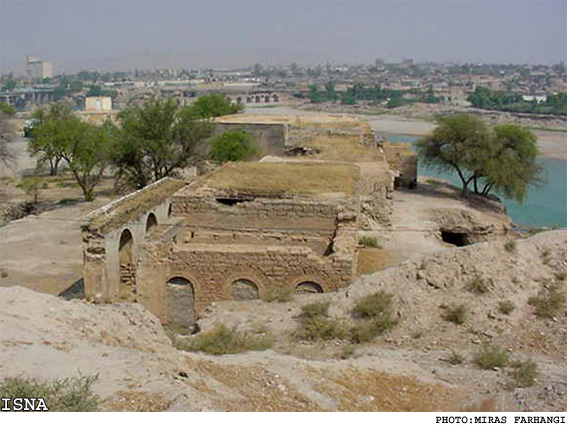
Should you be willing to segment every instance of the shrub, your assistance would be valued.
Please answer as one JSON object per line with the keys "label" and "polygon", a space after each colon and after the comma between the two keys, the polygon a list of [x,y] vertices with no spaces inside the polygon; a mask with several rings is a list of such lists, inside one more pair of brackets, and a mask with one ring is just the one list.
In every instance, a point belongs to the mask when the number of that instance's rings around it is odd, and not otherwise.
{"label": "shrub", "polygon": [[258,151],[253,138],[250,134],[242,130],[238,129],[233,131],[228,131],[217,137],[211,141],[211,145],[210,158],[219,163],[223,163],[231,161],[239,161],[250,160],[256,155]]}
{"label": "shrub", "polygon": [[503,349],[496,346],[484,345],[481,351],[475,355],[474,362],[480,367],[484,369],[491,369],[497,367],[504,367],[508,365],[509,359],[509,355],[507,351]]}
{"label": "shrub", "polygon": [[290,288],[272,288],[268,289],[264,296],[264,300],[267,302],[286,302],[291,301],[294,289]]}
{"label": "shrub", "polygon": [[100,398],[92,390],[92,385],[98,378],[97,374],[94,376],[84,376],[61,379],[53,381],[43,381],[35,379],[21,377],[10,377],[3,379],[0,385],[0,397],[7,398],[14,398],[18,397],[25,398],[44,398],[46,405],[50,411],[63,412],[91,412],[99,410]]}
{"label": "shrub", "polygon": [[194,337],[178,338],[174,341],[174,346],[178,349],[189,351],[203,352],[207,354],[218,355],[239,353],[257,350],[264,350],[270,348],[273,343],[272,337],[268,335],[257,336],[247,333],[238,332],[235,327],[230,328],[222,324],[216,327],[212,330],[204,332]]}
{"label": "shrub", "polygon": [[464,356],[454,351],[453,350],[448,360],[448,362],[452,365],[459,365],[464,363],[466,359],[465,358]]}
{"label": "shrub", "polygon": [[504,246],[505,250],[510,253],[515,253],[517,248],[517,245],[515,240],[510,240],[506,242]]}
{"label": "shrub", "polygon": [[369,342],[378,336],[392,329],[396,325],[396,321],[392,319],[391,313],[386,313],[371,319],[358,320],[351,329],[351,340],[356,343],[364,343]]}
{"label": "shrub", "polygon": [[512,313],[515,308],[515,304],[511,301],[509,300],[505,300],[507,301],[500,301],[498,304],[499,311],[503,314],[508,315]]}
{"label": "shrub", "polygon": [[466,306],[461,304],[457,306],[446,308],[443,317],[444,320],[456,324],[461,325],[465,323],[468,315],[468,312]]}
{"label": "shrub", "polygon": [[560,271],[562,272],[557,272],[555,275],[555,277],[557,281],[565,281],[563,280],[567,279],[567,272],[565,271]]}
{"label": "shrub", "polygon": [[467,285],[467,290],[473,292],[473,293],[482,294],[487,292],[488,291],[488,287],[484,279],[477,275],[472,279],[471,279]]}
{"label": "shrub", "polygon": [[364,247],[377,248],[379,249],[383,247],[382,246],[376,237],[373,237],[366,236],[359,238],[359,239],[358,244]]}
{"label": "shrub", "polygon": [[544,291],[544,295],[534,296],[528,299],[528,303],[533,306],[534,306],[536,315],[543,318],[554,318],[560,310],[564,307],[566,299],[565,293],[560,291],[557,285],[551,285],[548,290]]}
{"label": "shrub", "polygon": [[379,292],[366,296],[358,300],[352,312],[355,317],[365,319],[375,318],[390,311],[391,303],[392,305],[393,294],[383,291],[379,291]]}
{"label": "shrub", "polygon": [[308,304],[301,308],[300,321],[301,326],[295,334],[298,339],[303,340],[320,340],[343,339],[348,337],[349,333],[347,328],[339,323],[337,319],[331,319],[328,315],[329,302]]}
{"label": "shrub", "polygon": [[542,262],[547,265],[551,262],[551,251],[549,248],[545,248],[542,252],[541,257],[542,255]]}
{"label": "shrub", "polygon": [[528,360],[523,362],[515,362],[513,365],[514,369],[512,375],[515,380],[518,387],[529,387],[535,385],[537,380],[538,372],[537,363],[531,360]]}

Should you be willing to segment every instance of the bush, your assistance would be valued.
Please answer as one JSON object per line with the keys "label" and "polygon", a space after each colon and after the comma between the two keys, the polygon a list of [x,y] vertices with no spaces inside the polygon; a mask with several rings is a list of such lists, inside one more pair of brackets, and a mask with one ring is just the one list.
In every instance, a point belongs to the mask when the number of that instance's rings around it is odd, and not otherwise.
{"label": "bush", "polygon": [[294,290],[291,288],[272,288],[268,289],[264,296],[264,300],[267,302],[287,302],[291,300]]}
{"label": "bush", "polygon": [[464,363],[466,359],[465,358],[464,356],[454,351],[453,350],[448,360],[448,362],[452,365],[459,365]]}
{"label": "bush", "polygon": [[359,239],[358,244],[364,247],[377,248],[379,249],[383,247],[382,246],[376,237],[373,237],[366,236],[359,238]]}
{"label": "bush", "polygon": [[512,373],[512,375],[515,380],[518,387],[529,387],[535,385],[537,380],[538,372],[537,363],[531,360],[521,362],[517,362],[513,364],[514,370]]}
{"label": "bush", "polygon": [[222,324],[216,327],[212,330],[204,332],[194,337],[182,338],[175,339],[174,346],[178,349],[189,351],[203,352],[207,354],[218,355],[239,353],[258,350],[264,350],[270,348],[273,343],[273,339],[268,335],[257,336],[247,333],[240,333],[234,328],[229,328]]}
{"label": "bush", "polygon": [[480,367],[484,369],[491,369],[497,367],[504,367],[508,365],[509,359],[509,355],[507,351],[501,348],[494,346],[484,345],[481,351],[475,355],[474,362]]}
{"label": "bush", "polygon": [[303,340],[321,340],[342,339],[347,338],[349,333],[347,328],[340,324],[338,320],[329,318],[328,313],[329,302],[308,304],[301,308],[300,321],[301,326],[295,334],[298,339]]}
{"label": "bush", "polygon": [[500,301],[498,305],[499,311],[503,314],[508,315],[512,313],[515,308],[515,304],[511,301],[509,300],[505,300],[507,301]]}
{"label": "bush", "polygon": [[555,275],[555,277],[557,281],[565,281],[563,280],[567,279],[567,272],[565,271],[560,271],[562,272],[557,272]]}
{"label": "bush", "polygon": [[91,412],[99,410],[100,398],[92,390],[92,385],[99,377],[98,376],[85,376],[68,378],[52,381],[43,381],[35,379],[20,377],[9,377],[4,379],[0,384],[0,397],[13,399],[18,397],[23,398],[44,398],[49,411],[62,412]]}
{"label": "bush", "polygon": [[393,294],[382,291],[366,296],[358,300],[352,312],[355,317],[365,319],[369,319],[377,317],[389,312],[392,302]]}
{"label": "bush", "polygon": [[211,159],[219,163],[223,163],[231,161],[243,161],[252,159],[256,155],[258,151],[252,136],[243,130],[235,130],[233,131],[228,131],[217,137],[212,139],[211,144],[211,150],[209,155]]}
{"label": "bush", "polygon": [[446,321],[451,322],[455,324],[461,325],[465,323],[468,315],[467,309],[465,305],[457,305],[459,306],[450,307],[446,308],[444,313],[442,317]]}
{"label": "bush", "polygon": [[507,252],[511,253],[515,253],[517,248],[517,245],[515,240],[510,240],[508,241],[507,241],[504,247]]}
{"label": "bush", "polygon": [[554,318],[565,305],[566,298],[565,293],[560,291],[557,285],[551,285],[548,290],[544,291],[543,295],[530,297],[528,301],[530,305],[534,306],[536,315],[543,318]]}
{"label": "bush", "polygon": [[392,329],[396,324],[396,322],[388,312],[375,318],[370,319],[358,320],[351,329],[350,336],[351,334],[351,340],[356,343],[365,343],[371,341],[378,336]]}
{"label": "bush", "polygon": [[471,280],[469,282],[466,287],[468,291],[479,294],[483,294],[487,292],[488,291],[488,287],[484,279],[477,275]]}

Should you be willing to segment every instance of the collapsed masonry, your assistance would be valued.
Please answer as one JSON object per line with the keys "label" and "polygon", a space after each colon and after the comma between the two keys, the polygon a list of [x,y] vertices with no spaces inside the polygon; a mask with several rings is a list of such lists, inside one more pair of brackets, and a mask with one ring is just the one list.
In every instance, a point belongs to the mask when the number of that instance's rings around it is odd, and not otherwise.
{"label": "collapsed masonry", "polygon": [[[247,124],[238,116],[239,125],[246,130],[254,128],[261,133],[253,133],[266,156],[263,161],[228,164],[190,183],[168,178],[118,200],[90,214],[83,226],[85,293],[90,300],[98,302],[137,301],[159,317],[164,323],[187,327],[214,301],[257,299],[278,289],[289,289],[299,293],[333,291],[350,283],[356,275],[357,231],[364,227],[390,224],[394,178],[401,175],[390,170],[384,150],[377,146],[373,134],[358,121],[348,128],[333,121],[303,125],[285,123],[278,144],[272,134],[262,133],[258,123]],[[302,134],[301,144],[316,147],[316,156],[281,157],[281,147],[290,147],[290,136]],[[269,134],[274,139],[267,144],[261,140]]]}

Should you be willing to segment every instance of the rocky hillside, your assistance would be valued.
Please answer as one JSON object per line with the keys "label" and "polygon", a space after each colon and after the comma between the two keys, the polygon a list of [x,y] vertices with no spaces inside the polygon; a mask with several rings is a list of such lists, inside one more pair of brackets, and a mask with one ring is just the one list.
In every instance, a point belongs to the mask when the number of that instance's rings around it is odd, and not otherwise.
{"label": "rocky hillside", "polygon": [[[237,331],[260,331],[275,338],[272,350],[230,355],[212,356],[175,349],[157,319],[136,304],[93,305],[80,301],[67,301],[20,287],[0,288],[0,377],[23,375],[40,379],[53,379],[81,375],[99,375],[93,390],[103,398],[102,410],[238,410],[242,411],[377,410],[387,411],[487,409],[506,410],[561,410],[567,408],[567,308],[560,298],[567,290],[567,230],[542,233],[528,239],[493,241],[457,248],[450,248],[360,279],[341,292],[312,296],[296,296],[285,302],[224,302],[213,305],[199,324],[203,331],[192,338],[204,336],[219,324],[236,327]],[[390,331],[365,344],[353,344],[343,337],[314,341],[296,338],[302,306],[315,301],[330,302],[329,317],[345,327],[353,323],[352,308],[363,298],[380,291],[391,293],[395,324]],[[534,386],[520,387],[514,380],[515,367],[493,367],[485,371],[472,361],[485,343],[499,346],[508,352],[512,363],[531,360],[537,364],[537,380]],[[447,321],[446,312],[461,305],[466,315],[460,324]],[[544,305],[558,298],[558,307]],[[453,361],[453,354],[458,353],[463,360]],[[509,302],[506,312],[499,302]]]}

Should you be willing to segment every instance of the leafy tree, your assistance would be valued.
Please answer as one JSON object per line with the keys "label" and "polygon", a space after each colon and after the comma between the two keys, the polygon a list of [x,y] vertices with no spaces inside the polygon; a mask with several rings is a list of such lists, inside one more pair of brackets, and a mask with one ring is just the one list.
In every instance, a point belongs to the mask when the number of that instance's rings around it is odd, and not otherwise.
{"label": "leafy tree", "polygon": [[482,189],[475,187],[476,192],[486,195],[493,189],[503,194],[507,197],[522,202],[530,185],[542,184],[543,178],[543,168],[535,162],[538,153],[536,137],[529,129],[515,125],[509,124],[495,126],[493,129],[495,134],[492,144],[496,155],[487,160],[485,181]]}
{"label": "leafy tree", "polygon": [[8,106],[4,104],[0,104],[0,162],[7,166],[11,164],[14,160],[14,155],[12,151],[8,145],[14,137],[14,130],[12,125],[8,119],[14,114]]}
{"label": "leafy tree", "polygon": [[531,185],[541,182],[541,168],[536,164],[537,148],[535,136],[528,129],[513,125],[502,125],[491,128],[472,115],[458,115],[437,117],[438,127],[431,133],[416,143],[419,156],[425,163],[442,171],[456,170],[462,184],[462,195],[466,194],[470,184],[476,194],[488,195],[491,190],[497,190],[521,203]]}
{"label": "leafy tree", "polygon": [[248,133],[242,130],[236,130],[232,131],[228,131],[217,137],[211,141],[211,150],[209,155],[211,159],[219,163],[223,163],[231,161],[242,161],[252,159],[257,153],[257,148],[254,143],[253,137]]}
{"label": "leafy tree", "polygon": [[66,119],[63,123],[64,132],[67,137],[63,152],[63,157],[67,162],[71,171],[82,190],[85,200],[91,202],[94,198],[94,192],[95,186],[99,183],[108,164],[109,142],[109,136],[107,130],[101,127],[85,123],[74,117]]}
{"label": "leafy tree", "polygon": [[213,127],[209,121],[196,115],[195,110],[191,107],[179,110],[176,100],[170,99],[151,98],[142,107],[135,107],[122,111],[119,116],[119,127],[109,126],[113,141],[112,159],[114,164],[118,169],[118,178],[132,184],[137,188],[141,188],[152,182],[173,174],[175,170],[187,166],[192,159],[196,157],[198,149],[202,142],[212,134]]}
{"label": "leafy tree", "polygon": [[59,102],[51,104],[48,110],[39,109],[35,111],[32,117],[35,122],[34,126],[30,131],[30,139],[28,143],[28,149],[29,153],[37,157],[37,167],[40,168],[47,163],[49,163],[51,176],[57,175],[59,164],[63,157],[63,152],[67,139],[66,131],[62,123],[73,116],[71,108],[65,103]]}
{"label": "leafy tree", "polygon": [[200,118],[210,118],[233,114],[240,112],[244,109],[242,105],[233,104],[224,93],[217,93],[199,97],[188,109],[191,110],[194,116]]}

